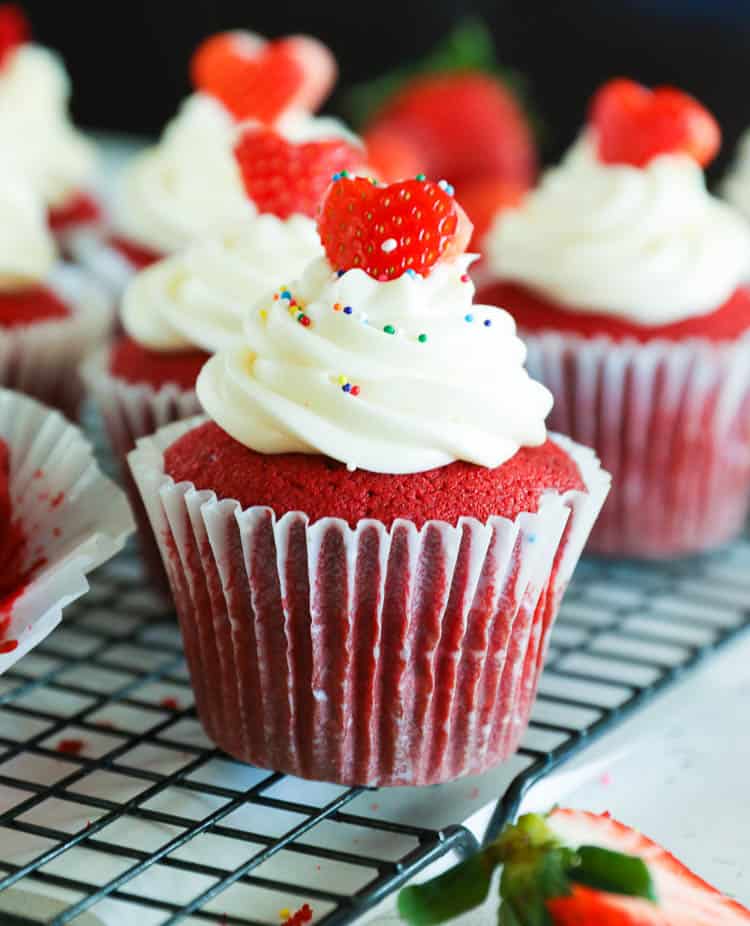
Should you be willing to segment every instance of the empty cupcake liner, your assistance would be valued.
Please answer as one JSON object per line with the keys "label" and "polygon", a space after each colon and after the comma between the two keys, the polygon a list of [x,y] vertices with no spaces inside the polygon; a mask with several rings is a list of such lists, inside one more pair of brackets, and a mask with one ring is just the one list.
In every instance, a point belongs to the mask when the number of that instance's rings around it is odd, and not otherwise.
{"label": "empty cupcake liner", "polygon": [[614,488],[592,533],[589,549],[605,554],[658,558],[701,552],[728,542],[744,528],[750,497],[750,334],[730,343],[714,344],[700,339],[676,343],[658,340],[644,344],[633,341],[616,342],[606,337],[591,339],[551,332],[524,336],[529,348],[527,365],[531,375],[545,383],[556,397],[549,425],[594,448],[612,477]]}
{"label": "empty cupcake liner", "polygon": [[6,670],[50,633],[60,621],[64,607],[83,595],[88,589],[86,575],[118,552],[134,527],[125,494],[99,471],[90,445],[78,428],[70,424],[58,413],[23,395],[0,388],[0,436],[10,449],[11,472],[10,485],[13,518],[19,522],[27,538],[22,564],[23,570],[34,569],[24,585],[0,601],[0,674]]}
{"label": "empty cupcake liner", "polygon": [[173,384],[156,389],[146,384],[131,384],[109,373],[109,349],[105,348],[90,356],[81,369],[83,379],[99,410],[111,444],[121,468],[122,478],[136,519],[139,548],[154,586],[164,592],[168,592],[168,583],[157,544],[139,492],[135,486],[126,458],[140,437],[146,436],[171,423],[195,416],[201,411],[195,390],[184,390]]}
{"label": "empty cupcake liner", "polygon": [[111,300],[97,283],[87,275],[71,265],[59,264],[48,283],[72,309],[72,315],[64,319],[47,321],[6,329],[0,328],[0,386],[27,394],[61,411],[71,420],[77,420],[83,389],[78,369],[83,359],[103,341],[112,327],[113,313]]}
{"label": "empty cupcake liner", "polygon": [[308,778],[358,785],[431,784],[486,770],[514,752],[528,720],[551,627],[565,588],[610,484],[591,451],[555,437],[577,462],[588,491],[546,492],[536,513],[522,513],[513,521],[496,516],[484,524],[467,517],[455,526],[432,520],[418,530],[409,520],[397,520],[389,530],[377,520],[362,520],[355,529],[333,517],[310,524],[302,511],[277,517],[265,506],[241,510],[239,503],[173,480],[164,471],[164,450],[204,418],[176,424],[140,441],[129,459],[165,561],[180,620],[199,715],[210,737],[229,754],[253,764]]}
{"label": "empty cupcake liner", "polygon": [[66,248],[75,261],[103,285],[113,297],[119,299],[138,269],[126,256],[109,244],[100,230],[89,228],[79,228],[66,235]]}

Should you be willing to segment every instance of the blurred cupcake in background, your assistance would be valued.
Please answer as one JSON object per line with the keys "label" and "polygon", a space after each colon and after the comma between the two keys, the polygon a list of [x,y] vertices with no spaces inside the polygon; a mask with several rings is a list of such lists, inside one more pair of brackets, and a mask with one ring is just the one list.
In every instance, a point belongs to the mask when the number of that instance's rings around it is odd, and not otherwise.
{"label": "blurred cupcake in background", "polygon": [[738,212],[708,193],[702,169],[718,151],[721,133],[713,117],[696,100],[670,87],[652,91],[622,78],[604,85],[593,99],[587,128],[559,167],[549,171],[520,207],[501,214],[487,238],[488,260],[496,281],[481,294],[514,314],[529,348],[529,369],[556,395],[551,426],[593,446],[612,475],[614,488],[592,535],[591,549],[600,553],[664,558],[706,550],[730,540],[743,526],[750,497],[750,296],[742,287],[750,269],[750,231]]}
{"label": "blurred cupcake in background", "polygon": [[116,196],[114,230],[105,242],[92,235],[79,236],[75,244],[76,257],[120,292],[134,272],[228,226],[251,218],[259,211],[245,190],[240,170],[233,153],[240,124],[249,122],[272,128],[289,143],[340,139],[357,146],[359,142],[338,120],[310,115],[329,94],[336,78],[336,64],[331,52],[319,41],[302,35],[268,41],[250,32],[229,32],[210,37],[197,50],[191,62],[191,77],[195,90],[166,127],[159,142],[136,157],[124,170]]}
{"label": "blurred cupcake in background", "polygon": [[750,222],[750,129],[740,139],[731,165],[723,181],[721,189],[722,196]]}
{"label": "blurred cupcake in background", "polygon": [[139,442],[129,461],[162,551],[179,616],[200,718],[213,741],[238,759],[304,777],[360,785],[430,784],[484,771],[514,752],[528,720],[552,622],[581,550],[609,486],[592,452],[545,431],[552,396],[523,369],[525,350],[508,313],[474,303],[465,248],[472,230],[449,185],[417,179],[387,186],[344,176],[334,182],[323,203],[318,224],[325,255],[315,259],[298,279],[246,308],[243,332],[203,367],[196,389],[208,417],[174,424]]}
{"label": "blurred cupcake in background", "polygon": [[96,163],[94,147],[72,124],[68,110],[71,88],[63,62],[55,53],[32,42],[30,28],[21,8],[14,4],[0,4],[0,161],[11,169],[16,176],[26,179],[45,205],[49,222],[54,231],[62,237],[75,229],[98,224],[101,216],[98,203],[91,190]]}
{"label": "blurred cupcake in background", "polygon": [[[236,138],[233,156],[247,213],[226,224],[223,230],[171,257],[165,258],[137,274],[126,289],[121,316],[126,333],[86,363],[83,373],[100,410],[117,456],[123,461],[138,439],[164,425],[199,412],[195,383],[201,368],[211,354],[232,344],[241,330],[248,307],[286,279],[294,279],[322,250],[314,219],[332,174],[356,169],[363,163],[362,149],[341,137],[294,143],[278,132],[255,123],[244,128]],[[164,585],[161,562],[137,494],[132,492],[145,559],[153,576]],[[132,491],[127,466],[123,467],[126,481]]]}
{"label": "blurred cupcake in background", "polygon": [[0,158],[0,385],[26,393],[60,410],[72,420],[77,418],[83,390],[78,368],[83,359],[103,341],[111,327],[113,315],[109,299],[99,285],[79,270],[58,260],[56,244],[48,225],[44,202],[25,180],[13,175],[2,154]]}
{"label": "blurred cupcake in background", "polygon": [[0,388],[0,675],[48,635],[61,620],[63,608],[89,590],[85,575],[120,551],[132,529],[132,518],[124,493],[99,472],[91,447],[78,429],[53,410],[24,395]]}

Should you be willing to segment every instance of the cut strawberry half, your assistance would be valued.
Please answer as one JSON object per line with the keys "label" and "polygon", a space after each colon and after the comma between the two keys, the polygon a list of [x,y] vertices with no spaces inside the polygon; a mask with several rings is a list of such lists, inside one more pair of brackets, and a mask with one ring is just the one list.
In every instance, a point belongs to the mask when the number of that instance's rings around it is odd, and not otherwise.
{"label": "cut strawberry half", "polygon": [[4,66],[10,55],[16,48],[29,40],[30,36],[30,27],[27,19],[23,11],[18,5],[9,3],[0,5],[0,67]]}
{"label": "cut strawberry half", "polygon": [[691,96],[672,87],[662,87],[652,90],[628,79],[615,79],[602,86],[592,99],[589,120],[595,131],[598,156],[602,162],[610,164],[627,164],[644,168],[654,157],[669,153],[684,153],[695,159],[701,166],[705,166],[714,158],[720,147],[721,135],[718,124],[710,112]]}
{"label": "cut strawberry half", "polygon": [[274,214],[284,219],[296,213],[316,218],[324,194],[330,183],[332,175],[338,172],[355,169],[362,165],[364,157],[362,151],[342,138],[294,144],[272,130],[249,126],[241,135],[234,149],[246,191],[260,212]]}
{"label": "cut strawberry half", "polygon": [[292,108],[312,110],[318,107],[329,93],[335,81],[337,69],[334,57],[328,48],[316,39],[305,36],[294,36],[268,41],[252,33],[239,31],[220,33],[205,40],[194,53],[190,66],[191,78],[195,88],[219,99],[238,121],[253,119],[270,125],[285,111]]}
{"label": "cut strawberry half", "polygon": [[343,176],[333,182],[323,201],[317,227],[329,261],[334,268],[346,270],[359,268],[378,280],[395,279],[410,270],[426,277],[439,261],[449,259],[464,252],[472,234],[472,225],[462,208],[452,196],[452,188],[444,181],[433,183],[420,178],[381,186],[368,179]]}

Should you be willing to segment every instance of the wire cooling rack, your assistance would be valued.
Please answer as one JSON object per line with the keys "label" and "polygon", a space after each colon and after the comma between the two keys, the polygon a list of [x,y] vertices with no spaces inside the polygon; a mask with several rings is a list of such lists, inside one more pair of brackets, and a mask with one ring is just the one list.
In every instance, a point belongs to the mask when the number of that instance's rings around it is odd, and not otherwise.
{"label": "wire cooling rack", "polygon": [[501,769],[480,778],[430,789],[370,790],[306,782],[235,763],[211,746],[198,725],[174,616],[146,589],[135,554],[127,551],[97,573],[89,594],[67,611],[62,626],[0,679],[0,922],[4,924],[150,924],[203,923],[279,926],[281,915],[309,904],[315,923],[333,926],[352,922],[430,862],[451,851],[463,856],[478,847],[474,834],[460,823],[492,797],[497,802],[488,837],[514,814],[526,790],[542,776],[750,625],[750,543],[743,540],[721,554],[665,566],[645,566],[622,562],[582,561],[561,610],[529,731],[517,756]]}

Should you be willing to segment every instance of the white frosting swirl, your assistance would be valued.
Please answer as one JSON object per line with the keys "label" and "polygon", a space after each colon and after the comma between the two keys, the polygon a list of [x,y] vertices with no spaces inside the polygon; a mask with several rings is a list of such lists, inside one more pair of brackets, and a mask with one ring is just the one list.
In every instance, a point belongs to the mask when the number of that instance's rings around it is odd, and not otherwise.
{"label": "white frosting swirl", "polygon": [[[245,321],[244,344],[216,355],[205,365],[197,384],[199,398],[208,414],[234,438],[260,453],[300,452],[325,454],[354,468],[386,473],[408,473],[429,470],[460,459],[494,468],[513,456],[520,447],[541,444],[547,436],[544,422],[553,402],[547,389],[530,379],[523,366],[526,352],[510,315],[494,307],[472,306],[473,284],[462,281],[471,258],[467,256],[436,267],[427,278],[406,276],[379,283],[359,269],[337,276],[324,258],[314,261],[291,290],[311,324],[306,328],[283,300],[263,299]],[[360,394],[343,391],[347,380]]]}
{"label": "white frosting swirl", "polygon": [[243,322],[251,307],[287,276],[293,280],[322,250],[314,221],[306,216],[296,215],[284,220],[269,214],[263,214],[221,234],[193,245],[185,251],[158,262],[137,275],[126,290],[122,312],[123,324],[130,335],[146,347],[156,350],[177,350],[198,347],[211,352],[230,346],[241,332]]}
{"label": "white frosting swirl", "polygon": [[28,183],[13,176],[2,158],[0,165],[0,291],[9,291],[47,279],[57,257],[54,239],[48,228],[46,211],[43,201],[30,187]]}
{"label": "white frosting swirl", "polygon": [[94,148],[72,125],[68,112],[70,85],[63,63],[52,51],[34,44],[25,44],[16,49],[0,69],[0,134],[3,158],[19,176],[25,176],[47,205],[61,205],[88,180],[94,168]]}
{"label": "white frosting swirl", "polygon": [[750,129],[741,138],[731,168],[726,177],[722,186],[722,195],[750,221]]}
{"label": "white frosting swirl", "polygon": [[571,150],[560,167],[548,171],[540,185],[518,209],[500,214],[487,238],[492,271],[499,278],[519,282],[547,294],[556,301],[584,313],[605,313],[645,325],[664,325],[711,312],[725,302],[750,271],[750,230],[731,208],[708,193],[700,166],[687,155],[663,155],[652,160],[645,168],[603,164],[596,158],[591,140],[584,136]]}
{"label": "white frosting swirl", "polygon": [[[247,219],[256,213],[256,207],[245,191],[233,149],[238,133],[245,124],[238,124],[226,108],[216,99],[206,94],[196,93],[185,101],[176,116],[167,126],[158,144],[139,155],[125,171],[119,196],[118,225],[124,235],[158,252],[168,254],[180,250],[200,238]],[[291,141],[297,142],[338,136],[351,137],[336,119],[315,118],[306,113],[288,112],[275,128]]]}

